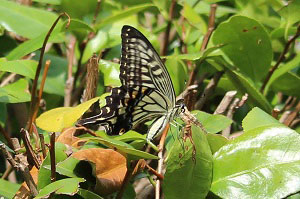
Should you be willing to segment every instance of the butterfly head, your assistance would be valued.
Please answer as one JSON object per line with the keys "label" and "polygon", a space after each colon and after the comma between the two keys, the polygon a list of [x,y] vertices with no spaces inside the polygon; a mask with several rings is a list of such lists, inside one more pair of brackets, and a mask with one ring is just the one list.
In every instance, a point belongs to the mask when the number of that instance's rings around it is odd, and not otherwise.
{"label": "butterfly head", "polygon": [[175,115],[178,116],[183,113],[184,113],[186,109],[186,105],[184,104],[184,100],[183,99],[179,99],[176,103],[175,107],[176,111]]}

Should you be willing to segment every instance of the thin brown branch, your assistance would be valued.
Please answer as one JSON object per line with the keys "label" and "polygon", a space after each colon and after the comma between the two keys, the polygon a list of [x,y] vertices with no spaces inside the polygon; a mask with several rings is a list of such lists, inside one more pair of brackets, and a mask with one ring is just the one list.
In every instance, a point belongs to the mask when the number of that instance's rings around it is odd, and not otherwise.
{"label": "thin brown branch", "polygon": [[99,73],[98,66],[98,58],[96,54],[92,54],[94,55],[89,59],[87,66],[86,83],[86,88],[84,92],[83,100],[82,101],[84,102],[89,100],[95,97],[96,95],[98,80]]}
{"label": "thin brown branch", "polygon": [[218,71],[220,72],[216,72],[213,77],[204,90],[200,98],[196,103],[195,105],[195,109],[201,110],[207,100],[213,93],[221,77],[224,73],[223,71]]}
{"label": "thin brown branch", "polygon": [[68,22],[67,27],[68,27],[70,22],[70,18],[67,13],[63,12],[65,13],[60,14],[51,27],[46,36],[43,43],[41,50],[39,62],[36,71],[35,76],[32,87],[31,94],[30,110],[30,114],[28,122],[28,128],[26,129],[31,129],[31,125],[32,125],[35,107],[37,102],[36,95],[38,80],[42,68],[42,64],[44,56],[46,45],[51,34],[59,20],[64,15],[68,17]]}
{"label": "thin brown branch", "polygon": [[300,101],[299,101],[295,108],[288,116],[284,122],[285,125],[290,126],[294,120],[295,120],[299,113],[300,109]]}
{"label": "thin brown branch", "polygon": [[56,167],[55,152],[55,132],[53,132],[50,136],[50,153],[51,169],[51,182],[55,182],[56,180]]}
{"label": "thin brown branch", "polygon": [[276,119],[278,119],[280,111],[279,109],[275,108],[272,110],[272,117]]}
{"label": "thin brown branch", "polygon": [[26,160],[24,160],[21,162],[17,162],[8,151],[3,143],[1,145],[0,143],[0,148],[4,154],[4,155],[8,161],[9,161],[13,168],[17,170],[18,172],[20,169],[22,176],[23,176],[26,183],[29,188],[30,191],[33,196],[35,196],[38,194],[37,187],[32,177],[28,168],[27,164],[25,164]]}
{"label": "thin brown branch", "polygon": [[46,147],[44,139],[44,135],[39,133],[40,142],[43,156],[43,159],[45,159],[47,154],[46,151]]}
{"label": "thin brown branch", "polygon": [[167,52],[167,47],[169,43],[169,38],[171,26],[173,17],[174,17],[174,8],[176,4],[176,0],[172,0],[169,11],[169,17],[165,33],[164,34],[163,44],[161,50],[160,49],[160,54],[163,56],[165,56]]}
{"label": "thin brown branch", "polygon": [[189,86],[180,94],[176,97],[176,101],[180,99],[183,99],[191,93],[189,92],[195,92],[198,87],[198,85],[193,85]]}
{"label": "thin brown branch", "polygon": [[[42,95],[44,87],[48,72],[49,66],[50,68],[51,60],[47,60],[45,63],[42,79],[40,86],[39,92],[38,95],[37,102],[33,105],[35,106],[33,111],[34,111],[33,115],[32,116],[32,123],[34,123],[37,116],[40,104],[42,97]],[[29,130],[27,130],[31,133],[33,129],[33,124],[31,124]]]}
{"label": "thin brown branch", "polygon": [[[217,6],[217,4],[211,4],[210,11],[209,19],[208,28],[207,32],[204,37],[203,40],[200,50],[202,51],[205,50],[209,41],[213,31],[214,31],[215,22],[215,18]],[[188,86],[193,84],[197,84],[195,82],[195,78],[198,71],[197,72],[197,68],[195,68],[190,74],[189,80],[188,82]]]}
{"label": "thin brown branch", "polygon": [[40,168],[40,164],[41,164],[38,159],[34,151],[29,139],[29,135],[27,131],[23,128],[20,131],[22,140],[23,140],[25,148],[26,148],[26,151],[28,155],[27,158],[28,156],[28,161],[30,165],[34,165],[35,167],[39,169]]}
{"label": "thin brown branch", "polygon": [[13,144],[9,135],[7,131],[3,128],[1,124],[0,125],[0,131],[2,135],[3,135],[6,140],[9,147],[14,150]]}
{"label": "thin brown branch", "polygon": [[9,75],[4,79],[3,80],[0,85],[0,87],[2,87],[8,84],[14,80],[17,74],[16,73],[12,73]]}
{"label": "thin brown branch", "polygon": [[101,0],[97,0],[97,5],[94,15],[92,24],[95,24],[96,22],[96,20],[100,10]]}
{"label": "thin brown branch", "polygon": [[225,95],[220,103],[216,109],[214,113],[215,114],[224,114],[228,108],[233,99],[237,93],[237,91],[227,91]]}
{"label": "thin brown branch", "polygon": [[7,163],[7,166],[5,171],[1,177],[1,179],[7,179],[9,175],[10,175],[13,170],[13,167],[11,166],[12,165]]}
{"label": "thin brown branch", "polygon": [[298,25],[296,34],[292,37],[289,39],[284,48],[284,49],[280,55],[276,63],[269,71],[266,78],[265,79],[262,86],[260,90],[261,92],[262,93],[263,93],[265,88],[271,77],[275,71],[284,60],[285,58],[285,56],[289,50],[291,45],[300,35],[300,25]]}
{"label": "thin brown branch", "polygon": [[74,58],[75,50],[76,39],[73,35],[70,40],[70,42],[68,46],[67,56],[68,58],[68,73],[65,88],[64,106],[67,107],[71,106],[71,102],[73,86],[74,86],[73,83],[74,79],[72,75],[73,62]]}
{"label": "thin brown branch", "polygon": [[[235,98],[233,102],[231,104],[228,110],[227,115],[228,118],[232,119],[235,111],[237,107],[240,100],[241,99]],[[222,131],[222,135],[227,138],[230,136],[231,129],[231,125]]]}
{"label": "thin brown branch", "polygon": [[[163,156],[164,152],[164,145],[166,138],[170,125],[168,123],[164,130],[160,139],[159,146],[159,150],[158,155],[159,159],[158,163],[157,172],[158,174],[162,175],[163,166],[164,160]],[[160,199],[160,195],[161,181],[160,179],[157,179],[156,183],[155,192],[155,199]]]}

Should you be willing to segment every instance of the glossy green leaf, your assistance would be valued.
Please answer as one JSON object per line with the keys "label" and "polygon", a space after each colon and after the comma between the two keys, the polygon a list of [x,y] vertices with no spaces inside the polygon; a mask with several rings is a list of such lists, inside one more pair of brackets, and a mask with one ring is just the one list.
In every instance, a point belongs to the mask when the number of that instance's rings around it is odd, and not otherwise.
{"label": "glossy green leaf", "polygon": [[8,199],[12,199],[16,193],[19,189],[21,185],[20,184],[16,184],[8,181],[6,180],[0,179],[0,197],[3,197]]}
{"label": "glossy green leaf", "polygon": [[[42,33],[42,34],[21,44],[10,52],[6,57],[9,60],[13,60],[20,59],[24,56],[28,54],[41,48],[47,33]],[[58,33],[60,33],[60,31],[61,27],[59,27],[54,29],[48,41],[49,42],[55,42],[59,43],[64,41],[63,35]]]}
{"label": "glossy green leaf", "polygon": [[[262,111],[254,108],[243,121],[244,126],[249,122],[248,126],[256,120],[259,124],[253,128],[246,127],[247,130],[242,135],[231,141],[214,154],[213,180],[211,190],[215,194],[223,198],[283,198],[293,193],[299,192],[300,188],[299,177],[300,179],[300,155],[299,151],[300,135],[293,130],[279,123],[274,124],[271,116],[265,113],[265,126],[260,121],[262,116]],[[257,114],[258,118],[254,118]]]}
{"label": "glossy green leaf", "polygon": [[187,69],[185,64],[182,60],[168,59],[165,63],[166,66],[171,78],[174,88],[176,95],[179,95],[184,89],[186,85],[185,86],[185,82],[188,80]]}
{"label": "glossy green leaf", "polygon": [[15,103],[26,102],[31,100],[31,95],[29,94],[28,87],[28,82],[24,79],[19,79],[19,80],[13,83],[7,85],[3,87],[0,87],[0,102],[9,103]]}
{"label": "glossy green leaf", "polygon": [[79,195],[83,198],[88,199],[88,198],[93,199],[102,199],[104,198],[100,196],[88,190],[87,190],[80,188],[78,189],[80,190],[76,193]]}
{"label": "glossy green leaf", "polygon": [[214,32],[212,39],[215,45],[222,44],[226,44],[221,50],[229,57],[236,67],[240,69],[243,74],[251,78],[255,83],[261,80],[267,73],[271,65],[272,58],[273,58],[271,42],[268,34],[260,23],[253,19],[247,17],[241,16],[233,16],[227,21],[220,24]]}
{"label": "glossy green leaf", "polygon": [[0,118],[0,125],[5,126],[4,124],[5,124],[7,117],[7,108],[5,103],[0,103],[0,113],[1,111]]}
{"label": "glossy green leaf", "polygon": [[217,133],[227,128],[232,122],[232,120],[223,115],[216,115],[210,114],[200,111],[194,111],[191,113],[195,114],[196,118],[201,122],[207,132],[212,133]]}
{"label": "glossy green leaf", "polygon": [[96,29],[98,29],[108,24],[112,24],[117,21],[124,18],[135,14],[148,8],[154,7],[154,5],[152,4],[141,4],[143,5],[139,5],[132,7],[131,7],[122,11],[120,11],[102,20],[98,23],[96,23],[95,28]]}
{"label": "glossy green leaf", "polygon": [[116,87],[121,85],[119,76],[120,72],[120,64],[104,60],[101,59],[99,62],[99,69],[104,75],[104,84],[105,86],[109,86]]}
{"label": "glossy green leaf", "polygon": [[46,11],[44,10],[18,4],[12,1],[0,0],[0,24],[5,27],[8,31],[12,31],[18,35],[31,39],[36,37],[43,33],[47,32],[58,16],[52,12]]}
{"label": "glossy green leaf", "polygon": [[[37,186],[38,190],[40,190],[46,186],[51,183],[51,178],[50,153],[48,153],[42,164],[38,174],[38,182]],[[55,156],[56,164],[60,164],[59,163],[67,158],[67,156],[65,152],[67,149],[67,148],[64,144],[57,142],[56,141],[55,148]]]}
{"label": "glossy green leaf", "polygon": [[[297,54],[292,60],[284,64],[281,64],[279,68],[276,70],[275,71],[272,75],[265,88],[264,92],[265,96],[268,92],[269,88],[273,83],[274,82],[279,78],[283,76],[290,71],[300,66],[300,54]],[[288,84],[287,86],[294,86],[289,84]],[[278,82],[275,84],[279,84]],[[296,81],[298,80],[293,80]],[[289,76],[288,74],[287,76]]]}
{"label": "glossy green leaf", "polygon": [[91,0],[87,0],[83,1],[79,0],[71,0],[73,1],[65,0],[61,0],[61,2],[60,7],[62,11],[67,12],[70,16],[72,18],[82,19],[86,16],[95,12],[97,5],[97,1]]}
{"label": "glossy green leaf", "polygon": [[[189,138],[181,144],[182,140],[176,139],[173,145],[168,154],[167,161],[165,177],[163,183],[164,196],[166,199],[171,198],[173,199],[185,197],[186,198],[205,198],[209,190],[211,184],[212,176],[212,156],[209,145],[203,132],[198,127],[192,126],[192,132],[194,147]],[[195,146],[195,153],[193,150]]]}
{"label": "glossy green leaf", "polygon": [[66,107],[56,108],[43,113],[36,120],[36,125],[40,128],[46,131],[51,132],[59,132],[63,129],[69,127],[71,127],[90,107],[90,106],[98,100],[99,100],[99,97],[96,97],[75,107]]}
{"label": "glossy green leaf", "polygon": [[206,135],[206,138],[209,144],[210,148],[212,152],[212,154],[213,154],[218,151],[221,147],[228,143],[229,140],[225,137],[219,134],[212,134],[210,133]]}
{"label": "glossy green leaf", "polygon": [[279,124],[278,120],[272,117],[270,117],[270,115],[260,109],[256,107],[252,109],[243,120],[242,123],[244,131],[249,131],[256,128],[264,126]]}
{"label": "glossy green leaf", "polygon": [[36,61],[30,60],[15,60],[17,61],[12,61],[0,62],[0,71],[4,71],[19,74],[29,78],[34,79],[35,73],[37,66],[38,63]]}
{"label": "glossy green leaf", "polygon": [[149,153],[142,151],[134,149],[131,145],[125,143],[114,139],[108,138],[92,138],[89,140],[94,141],[103,144],[108,147],[114,149],[120,153],[126,156],[130,159],[132,160],[141,159],[158,159],[158,157]]}
{"label": "glossy green leaf", "polygon": [[[68,157],[68,158],[58,163],[56,168],[56,172],[62,175],[75,178],[78,177],[79,177],[75,170],[76,167],[81,160],[79,160],[73,157]],[[47,168],[50,169],[50,167],[48,164]]]}
{"label": "glossy green leaf", "polygon": [[[70,30],[85,30],[91,32],[95,32],[94,28],[92,27],[88,24],[81,20],[77,19],[71,19],[70,24],[68,28]],[[66,21],[63,26],[63,27],[67,27],[66,26],[68,23],[68,21]]]}
{"label": "glossy green leaf", "polygon": [[295,23],[300,21],[300,16],[299,12],[300,6],[300,2],[296,0],[288,2],[288,4],[279,11],[279,13],[284,19],[285,17],[286,22],[285,31],[285,37],[287,40],[288,36],[288,29]]}
{"label": "glossy green leaf", "polygon": [[276,91],[277,92],[281,92],[284,94],[297,97],[300,97],[299,87],[300,83],[300,77],[297,75],[291,72],[286,72],[288,73],[285,73],[276,79],[272,84],[272,90]]}
{"label": "glossy green leaf", "polygon": [[96,36],[89,41],[86,46],[84,50],[83,56],[82,58],[82,62],[85,63],[94,53],[98,53],[98,52],[106,47],[108,43],[108,36],[107,32],[106,32],[99,30]]}
{"label": "glossy green leaf", "polygon": [[68,179],[64,179],[56,181],[48,185],[41,190],[40,190],[39,194],[33,199],[47,198],[49,197],[51,193],[70,195],[72,195],[71,196],[75,194],[79,191],[79,183],[86,181],[82,178],[66,178]]}
{"label": "glossy green leaf", "polygon": [[196,28],[200,30],[201,30],[204,34],[207,29],[207,27],[206,23],[201,17],[198,13],[196,13],[194,9],[187,3],[185,3],[183,9],[182,14],[191,25]]}
{"label": "glossy green leaf", "polygon": [[268,112],[269,112],[273,109],[272,108],[270,104],[264,96],[260,93],[258,89],[254,87],[252,82],[243,75],[237,71],[233,71],[227,64],[225,60],[220,57],[216,56],[217,57],[212,57],[207,59],[208,63],[217,68],[217,69],[222,68],[225,70],[226,75],[230,81],[243,96],[246,92],[249,96],[248,97],[248,104],[253,107],[257,106],[263,109]]}
{"label": "glossy green leaf", "polygon": [[37,2],[42,3],[53,5],[60,5],[61,1],[62,0],[33,0],[33,2]]}

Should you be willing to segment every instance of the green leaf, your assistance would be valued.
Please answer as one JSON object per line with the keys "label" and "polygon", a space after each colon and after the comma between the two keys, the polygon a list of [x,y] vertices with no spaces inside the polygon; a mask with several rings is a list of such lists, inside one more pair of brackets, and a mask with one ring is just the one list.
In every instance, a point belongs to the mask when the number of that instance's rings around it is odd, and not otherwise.
{"label": "green leaf", "polygon": [[198,13],[196,13],[194,9],[187,3],[185,3],[182,12],[181,11],[183,17],[184,16],[189,23],[194,27],[200,30],[201,30],[204,34],[207,29],[207,27],[206,23],[201,17]]}
{"label": "green leaf", "polygon": [[216,56],[217,57],[212,57],[207,59],[206,61],[216,68],[222,68],[224,69],[227,76],[230,81],[235,87],[239,92],[239,93],[243,95],[246,93],[249,95],[248,98],[248,104],[253,107],[258,106],[268,112],[271,112],[272,108],[272,107],[265,97],[263,96],[245,76],[238,72],[231,69],[223,58]]}
{"label": "green leaf", "polygon": [[96,97],[75,107],[66,107],[56,108],[49,111],[45,112],[42,114],[36,119],[36,123],[38,127],[46,131],[51,132],[59,132],[64,128],[66,128],[72,126],[90,107],[95,102],[100,99],[100,97]]}
{"label": "green leaf", "polygon": [[285,37],[287,40],[288,36],[288,31],[291,26],[295,23],[300,21],[300,16],[299,12],[300,6],[300,2],[296,0],[292,0],[294,1],[289,1],[287,5],[280,10],[279,13],[284,19],[285,17],[286,22],[285,29]]}
{"label": "green leaf", "polygon": [[212,134],[210,133],[206,135],[206,138],[209,144],[210,148],[212,152],[212,154],[216,153],[221,147],[228,143],[229,140],[225,137],[221,135],[217,134]]}
{"label": "green leaf", "polygon": [[[176,139],[174,144],[169,153],[167,159],[166,171],[163,185],[164,195],[166,199],[171,198],[173,199],[185,197],[186,198],[205,198],[209,190],[211,184],[212,176],[212,156],[209,145],[206,139],[206,137],[203,133],[199,127],[192,126],[192,133],[194,145],[191,142],[189,138],[182,144],[179,139]],[[195,153],[193,153],[193,146],[195,149]],[[193,161],[193,155],[195,159]]]}
{"label": "green leaf", "polygon": [[135,14],[148,8],[154,7],[154,5],[152,4],[142,4],[137,6],[131,7],[122,11],[120,11],[114,14],[113,15],[106,18],[97,23],[96,22],[95,29],[97,30],[105,25],[109,24],[113,24],[115,22],[120,20],[124,18]]}
{"label": "green leaf", "polygon": [[56,181],[48,185],[42,189],[39,193],[34,199],[47,198],[49,197],[51,193],[70,195],[72,195],[71,196],[75,194],[79,191],[79,183],[86,181],[82,178],[66,178],[68,179],[64,179]]}
{"label": "green leaf", "polygon": [[99,30],[96,36],[89,41],[86,46],[84,50],[83,56],[82,58],[82,62],[84,63],[94,54],[92,53],[96,53],[103,49],[107,47],[108,43],[108,36],[107,32],[106,32]]}
{"label": "green leaf", "polygon": [[11,1],[0,0],[0,20],[1,18],[0,24],[5,27],[8,31],[12,31],[18,35],[31,39],[36,37],[43,33],[47,32],[58,16],[52,12],[46,11],[44,10],[18,4]]}
{"label": "green leaf", "polygon": [[[38,183],[37,187],[39,191],[40,190],[46,186],[51,183],[51,178],[50,153],[48,153],[45,159],[42,164],[38,174]],[[65,145],[61,143],[57,142],[56,141],[55,148],[55,156],[56,164],[60,164],[59,163],[67,158],[67,156],[65,152],[67,149]]]}
{"label": "green leaf", "polygon": [[176,95],[179,95],[184,89],[186,85],[185,84],[185,83],[188,79],[187,73],[187,69],[185,64],[182,60],[168,59],[165,63],[166,66],[171,78],[174,88]]}
{"label": "green leaf", "polygon": [[79,0],[71,0],[73,1],[65,0],[61,0],[61,4],[60,7],[62,10],[63,11],[69,14],[71,18],[83,19],[88,15],[95,12],[97,5],[97,1],[91,0],[87,0],[83,1]]}
{"label": "green leaf", "polygon": [[4,71],[8,72],[15,73],[22,75],[29,78],[34,79],[35,73],[37,66],[38,63],[36,61],[30,60],[17,60],[15,61],[10,61],[0,62],[0,71]]}
{"label": "green leaf", "polygon": [[[214,154],[213,180],[211,190],[215,194],[223,198],[283,198],[293,193],[299,192],[300,188],[300,184],[298,180],[300,177],[300,154],[299,156],[300,135],[293,130],[281,124],[274,124],[271,116],[257,109],[253,109],[243,121],[243,125],[246,130],[242,135],[231,141]],[[253,129],[251,125],[255,123],[255,119],[258,124]],[[264,122],[259,121],[265,116]],[[256,114],[259,117],[255,118]]]}
{"label": "green leaf", "polygon": [[[71,19],[70,24],[68,28],[68,30],[85,30],[89,32],[96,32],[95,29],[88,24],[81,20],[77,19]],[[67,23],[68,25],[68,20],[67,22],[66,20],[63,26],[64,27],[66,27]]]}
{"label": "green leaf", "polygon": [[0,180],[0,196],[10,199],[12,199],[16,193],[19,189],[21,185],[19,184],[12,183],[8,181],[1,179]]}
{"label": "green leaf", "polygon": [[[223,115],[216,115],[210,114],[200,111],[194,111],[191,113],[195,114],[196,118],[201,122],[207,132],[212,133],[217,133],[227,128],[232,122],[232,120]],[[216,125],[217,124],[219,125]]]}
{"label": "green leaf", "polygon": [[[10,52],[6,57],[9,60],[13,60],[20,59],[24,56],[32,52],[41,48],[47,33],[42,33],[42,34],[21,44]],[[49,42],[55,42],[60,43],[64,41],[64,39],[62,35],[58,33],[60,33],[61,27],[57,26],[53,31],[48,41]]]}
{"label": "green leaf", "polygon": [[120,69],[120,64],[119,64],[112,62],[101,59],[99,62],[99,70],[103,73],[104,77],[104,84],[105,86],[109,86],[116,87],[121,85],[120,78],[119,79]]}
{"label": "green leaf", "polygon": [[94,141],[95,141],[105,145],[110,148],[115,149],[120,153],[126,156],[127,156],[127,158],[131,160],[144,159],[158,159],[158,157],[149,153],[135,149],[131,146],[130,145],[120,141],[109,138],[92,138],[89,140]]}
{"label": "green leaf", "polygon": [[79,195],[83,198],[89,199],[87,198],[94,199],[103,199],[102,197],[88,190],[87,190],[80,188],[79,187],[79,191],[76,193]]}
{"label": "green leaf", "polygon": [[243,120],[242,123],[244,131],[249,131],[256,128],[264,126],[274,125],[277,124],[281,124],[275,118],[271,117],[270,116],[270,115],[260,109],[256,107],[252,109]]}
{"label": "green leaf", "polygon": [[[68,157],[68,158],[64,160],[57,164],[56,171],[58,173],[62,175],[64,175],[70,177],[76,178],[77,177],[81,177],[83,176],[78,176],[76,172],[75,173],[75,169],[78,164],[81,160],[79,160],[73,157]],[[47,168],[49,169],[50,167],[48,164]]]}
{"label": "green leaf", "polygon": [[229,57],[236,67],[240,69],[243,74],[249,77],[256,83],[262,79],[267,74],[270,67],[273,56],[272,52],[272,48],[269,36],[262,25],[255,20],[247,17],[241,16],[232,16],[228,21],[221,23],[215,31],[212,37],[213,41],[215,45],[222,44],[226,44],[221,50]]}
{"label": "green leaf", "polygon": [[[290,71],[300,66],[300,54],[297,54],[292,60],[284,64],[281,64],[279,68],[275,70],[275,71],[272,75],[266,86],[264,91],[264,95],[266,95],[268,93],[269,87],[274,83],[272,82],[276,82],[277,79],[283,76]],[[292,84],[288,84],[288,86],[293,86]],[[279,84],[278,82],[275,84]],[[296,81],[298,80],[293,80]],[[289,76],[288,74],[287,76]]]}
{"label": "green leaf", "polygon": [[272,85],[272,90],[279,92],[281,92],[284,94],[293,96],[300,97],[299,87],[300,83],[300,77],[295,74],[291,72],[287,72],[282,75],[275,80]]}
{"label": "green leaf", "polygon": [[19,80],[13,83],[7,85],[3,87],[0,87],[0,102],[9,103],[15,103],[26,102],[31,100],[31,96],[28,91],[28,82],[24,79],[19,79]]}

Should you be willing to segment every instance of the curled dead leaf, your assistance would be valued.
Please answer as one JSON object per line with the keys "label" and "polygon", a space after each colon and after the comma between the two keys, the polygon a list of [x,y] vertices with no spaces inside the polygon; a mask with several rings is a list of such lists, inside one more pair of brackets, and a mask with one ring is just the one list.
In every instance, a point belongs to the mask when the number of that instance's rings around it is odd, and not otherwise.
{"label": "curled dead leaf", "polygon": [[107,195],[117,191],[120,189],[126,173],[127,169],[126,163],[126,159],[123,155],[113,150],[109,149],[93,148],[89,149],[81,150],[72,154],[72,158],[73,157],[80,160],[84,160],[94,164],[94,174],[96,177],[96,181],[95,192],[101,195]]}
{"label": "curled dead leaf", "polygon": [[64,129],[58,137],[56,141],[57,142],[58,142],[69,145],[70,146],[74,146],[72,147],[78,148],[84,144],[85,142],[85,140],[79,138],[75,136],[75,135],[77,128],[75,127],[72,127]]}

